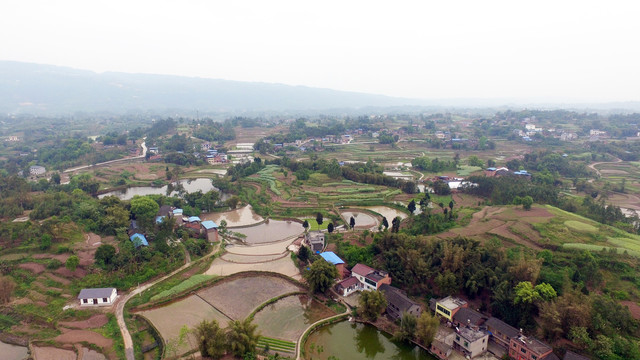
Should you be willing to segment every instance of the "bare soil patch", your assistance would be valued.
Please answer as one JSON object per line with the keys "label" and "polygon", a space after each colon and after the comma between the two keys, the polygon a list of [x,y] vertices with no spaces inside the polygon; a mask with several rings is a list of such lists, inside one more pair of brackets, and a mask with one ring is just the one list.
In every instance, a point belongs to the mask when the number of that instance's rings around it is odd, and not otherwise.
{"label": "bare soil patch", "polygon": [[73,344],[83,342],[94,344],[103,349],[110,349],[113,345],[113,341],[95,332],[87,330],[74,330],[62,329],[63,333],[55,338],[53,339],[61,343],[68,343]]}
{"label": "bare soil patch", "polygon": [[207,289],[199,291],[198,295],[208,302],[213,304],[224,313],[234,319],[244,319],[254,309],[261,304],[274,297],[288,293],[301,290],[301,288],[282,278],[271,276],[254,276],[250,277],[243,277],[221,282]]}
{"label": "bare soil patch", "polygon": [[520,236],[513,233],[508,228],[515,223],[513,222],[508,222],[504,224],[489,231],[488,233],[498,235],[505,238],[510,239],[518,243],[531,248],[538,250],[543,250],[540,246]]}
{"label": "bare soil patch", "polygon": [[32,355],[34,360],[76,360],[76,355],[74,351],[57,348],[51,347],[45,347],[33,346],[32,349],[33,350]]}
{"label": "bare soil patch", "polygon": [[19,268],[27,270],[32,272],[35,274],[39,274],[45,271],[45,267],[43,264],[35,263],[23,263],[18,265]]}
{"label": "bare soil patch", "polygon": [[83,329],[98,328],[104,326],[108,321],[108,317],[104,314],[97,314],[86,320],[79,321],[59,322],[60,325],[71,328]]}
{"label": "bare soil patch", "polygon": [[640,306],[636,302],[630,301],[626,300],[628,301],[620,301],[620,304],[628,307],[630,311],[633,318],[639,321],[640,317]]}
{"label": "bare soil patch", "polygon": [[85,277],[88,273],[85,269],[79,267],[74,271],[69,270],[65,267],[60,267],[59,269],[55,270],[55,273],[62,276],[69,278],[75,277],[76,278],[81,278]]}

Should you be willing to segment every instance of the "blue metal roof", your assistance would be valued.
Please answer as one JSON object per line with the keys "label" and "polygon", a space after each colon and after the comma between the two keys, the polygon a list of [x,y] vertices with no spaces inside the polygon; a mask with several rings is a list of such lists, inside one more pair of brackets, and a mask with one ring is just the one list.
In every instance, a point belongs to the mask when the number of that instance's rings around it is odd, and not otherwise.
{"label": "blue metal roof", "polygon": [[164,216],[156,216],[155,220],[157,225],[158,224],[159,224],[163,222]]}
{"label": "blue metal roof", "polygon": [[204,221],[200,224],[208,230],[215,228],[218,228],[218,226],[214,221],[208,220],[206,221]]}
{"label": "blue metal roof", "polygon": [[139,233],[134,233],[136,234],[131,235],[130,239],[134,244],[136,248],[143,245],[143,246],[147,246],[149,245],[147,240],[145,236],[144,235]]}
{"label": "blue metal roof", "polygon": [[201,219],[199,217],[195,216],[192,216],[188,218],[188,221],[191,222],[201,222]]}
{"label": "blue metal roof", "polygon": [[340,264],[344,264],[344,261],[338,257],[335,253],[331,252],[324,252],[319,255],[325,260],[330,263],[334,265]]}
{"label": "blue metal roof", "polygon": [[173,212],[174,215],[178,215],[178,214],[182,215],[183,214],[183,210],[178,208],[179,209],[174,209]]}

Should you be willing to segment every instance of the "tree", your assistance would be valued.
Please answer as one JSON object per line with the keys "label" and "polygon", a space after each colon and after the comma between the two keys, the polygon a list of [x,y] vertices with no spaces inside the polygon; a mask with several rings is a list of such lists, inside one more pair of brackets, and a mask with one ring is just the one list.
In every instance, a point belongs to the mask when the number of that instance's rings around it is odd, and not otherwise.
{"label": "tree", "polygon": [[159,206],[157,202],[150,198],[145,196],[135,196],[131,201],[131,211],[142,224],[148,226],[152,224],[155,217],[159,210]]}
{"label": "tree", "polygon": [[73,271],[75,271],[79,263],[79,259],[78,256],[74,255],[71,255],[67,260],[65,264],[65,266],[68,270]]}
{"label": "tree", "polygon": [[12,279],[8,277],[0,276],[0,304],[3,304],[9,302],[13,291],[15,288],[15,283]]}
{"label": "tree", "polygon": [[495,167],[496,165],[496,164],[495,160],[491,159],[488,159],[487,162],[487,166],[490,167]]}
{"label": "tree", "polygon": [[51,246],[52,240],[52,236],[48,234],[43,234],[40,239],[40,250],[46,250],[50,248]]}
{"label": "tree", "polygon": [[310,253],[309,249],[305,246],[304,245],[299,248],[298,255],[297,255],[299,260],[305,263],[308,261],[310,254]]}
{"label": "tree", "polygon": [[483,167],[484,163],[475,155],[472,155],[467,159],[468,163],[468,165],[473,166],[479,167]]}
{"label": "tree", "polygon": [[305,219],[302,225],[305,230],[306,231],[307,231],[310,225],[308,221],[306,220]]}
{"label": "tree", "polygon": [[214,319],[210,321],[204,320],[198,324],[194,330],[194,335],[198,344],[198,348],[202,356],[214,359],[220,359],[226,353],[226,338],[224,330],[221,329],[217,321]]}
{"label": "tree", "polygon": [[415,200],[412,199],[410,203],[409,203],[407,207],[411,214],[413,214],[416,209],[416,205]]}
{"label": "tree", "polygon": [[247,318],[244,320],[240,320],[230,321],[229,328],[227,335],[227,342],[228,348],[236,357],[241,357],[248,353],[251,353],[255,351],[260,334],[256,333],[257,325],[252,323],[251,318]]}
{"label": "tree", "polygon": [[418,318],[416,326],[416,336],[425,346],[429,347],[431,344],[434,338],[439,326],[439,320],[436,316],[431,314],[427,310],[421,314],[420,318]]}
{"label": "tree", "polygon": [[338,273],[335,266],[321,258],[313,262],[309,270],[306,274],[306,278],[310,288],[312,292],[319,292],[323,293],[330,288],[334,281],[334,279],[338,277]]}
{"label": "tree", "polygon": [[371,321],[375,321],[380,314],[385,310],[387,306],[387,302],[385,297],[383,293],[379,291],[364,291],[360,293],[359,304],[359,311],[361,315],[366,319]]}
{"label": "tree", "polygon": [[239,203],[240,202],[240,198],[238,196],[234,195],[226,201],[227,206],[231,209],[235,209]]}
{"label": "tree", "polygon": [[96,262],[99,266],[106,267],[112,264],[116,254],[116,250],[114,246],[105,244],[99,246],[95,253],[94,258]]}
{"label": "tree", "polygon": [[528,195],[523,198],[522,199],[522,203],[523,209],[528,210],[530,210],[532,206],[533,202],[533,198],[530,196]]}
{"label": "tree", "polygon": [[61,177],[59,173],[58,172],[54,172],[51,177],[50,182],[51,180],[51,183],[58,185],[61,183]]}
{"label": "tree", "polygon": [[396,233],[400,232],[399,231],[401,220],[401,218],[399,217],[395,217],[392,221],[392,228],[391,232]]}
{"label": "tree", "polygon": [[352,216],[350,219],[349,225],[351,226],[349,227],[353,229],[355,227],[356,223],[355,218]]}
{"label": "tree", "polygon": [[328,164],[327,169],[327,175],[331,178],[336,179],[334,178],[338,178],[342,175],[342,171],[338,162],[336,159],[332,159],[330,163]]}
{"label": "tree", "polygon": [[399,330],[394,334],[394,338],[399,341],[410,341],[414,338],[416,330],[417,322],[417,318],[413,315],[406,312],[403,312],[401,319],[401,325]]}
{"label": "tree", "polygon": [[316,222],[319,224],[317,225],[322,225],[323,223],[323,214],[320,212],[318,212],[316,216]]}
{"label": "tree", "polygon": [[327,232],[331,234],[334,230],[334,226],[333,223],[329,223],[327,227]]}
{"label": "tree", "polygon": [[382,222],[382,224],[385,228],[385,230],[389,228],[389,224],[387,218],[385,217],[383,217]]}
{"label": "tree", "polygon": [[453,210],[454,204],[452,199],[449,203],[449,206],[450,210]]}

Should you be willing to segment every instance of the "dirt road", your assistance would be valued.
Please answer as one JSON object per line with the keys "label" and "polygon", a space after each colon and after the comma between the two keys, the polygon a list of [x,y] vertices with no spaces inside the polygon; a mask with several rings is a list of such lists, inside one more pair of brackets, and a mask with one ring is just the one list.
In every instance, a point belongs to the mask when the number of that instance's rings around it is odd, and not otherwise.
{"label": "dirt road", "polygon": [[141,146],[143,150],[143,154],[139,156],[133,157],[128,157],[104,162],[90,165],[86,165],[78,167],[67,169],[62,172],[64,173],[73,172],[75,171],[84,169],[97,166],[106,165],[114,163],[134,160],[143,159],[145,158],[147,152],[147,148],[145,143],[144,140]]}
{"label": "dirt road", "polygon": [[[161,278],[139,286],[127,294],[123,295],[118,299],[116,307],[116,318],[122,334],[124,344],[126,359],[129,360],[135,360],[132,337],[129,332],[125,322],[123,313],[125,304],[134,296],[146,290],[159,282],[163,281],[185,269],[192,263],[187,261],[185,264],[171,273]],[[217,253],[221,244],[219,244],[208,254],[197,261],[201,261]]]}

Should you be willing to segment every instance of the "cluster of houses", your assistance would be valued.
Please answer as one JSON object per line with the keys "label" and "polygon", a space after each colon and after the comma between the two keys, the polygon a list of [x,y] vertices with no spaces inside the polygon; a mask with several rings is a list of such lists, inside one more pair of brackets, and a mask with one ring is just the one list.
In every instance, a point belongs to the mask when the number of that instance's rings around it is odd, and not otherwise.
{"label": "cluster of houses", "polygon": [[496,177],[513,175],[514,176],[520,176],[529,178],[533,175],[525,170],[511,171],[505,167],[495,168],[497,167],[489,167],[484,170],[484,175],[490,177]]}
{"label": "cluster of houses", "polygon": [[[155,223],[160,224],[170,218],[176,218],[176,225],[189,229],[193,235],[205,238],[210,242],[218,242],[218,226],[214,221],[208,220],[202,221],[199,217],[195,216],[187,217],[183,216],[183,209],[173,207],[166,205],[160,206],[160,208],[155,218]],[[132,220],[128,230],[128,234],[130,239],[136,248],[142,246],[147,246],[149,245],[143,230],[138,227],[136,220]]]}
{"label": "cluster of houses", "polygon": [[[494,317],[488,317],[470,308],[467,302],[461,299],[449,296],[442,299],[431,299],[430,304],[431,310],[450,326],[453,331],[439,331],[431,345],[431,352],[441,359],[448,359],[455,350],[470,359],[489,351],[498,356],[506,354],[512,359],[519,360],[560,360],[553,352],[551,346],[533,337],[524,335],[521,331]],[[587,358],[569,351],[564,355],[564,360],[588,360]]]}
{"label": "cluster of houses", "polygon": [[[445,360],[455,357],[451,355],[455,352],[466,358],[474,358],[489,351],[500,358],[506,354],[513,360],[560,360],[553,352],[551,346],[533,337],[525,336],[521,331],[494,317],[489,317],[470,308],[465,300],[450,296],[442,299],[431,299],[428,307],[448,325],[440,328],[429,350],[440,359]],[[400,320],[405,312],[419,318],[422,312],[422,306],[409,298],[405,292],[391,285],[392,280],[387,272],[375,269],[363,264],[356,264],[351,270],[347,269],[344,261],[333,252],[326,251],[318,253],[324,260],[336,267],[339,279],[333,290],[341,296],[345,297],[360,291],[382,291],[387,301],[386,314],[393,320]],[[318,252],[324,248],[324,237],[318,233],[306,237],[306,242],[314,252]],[[568,351],[563,360],[589,360],[585,357]]]}

